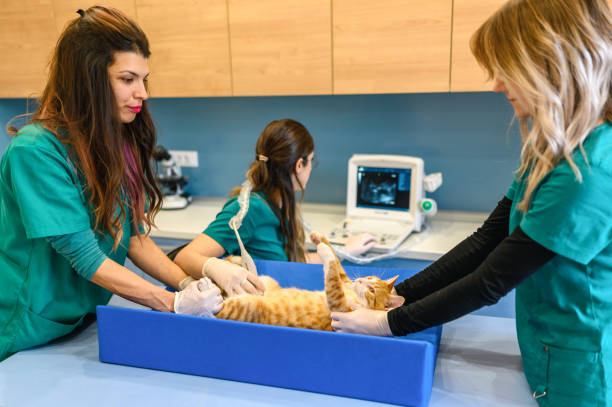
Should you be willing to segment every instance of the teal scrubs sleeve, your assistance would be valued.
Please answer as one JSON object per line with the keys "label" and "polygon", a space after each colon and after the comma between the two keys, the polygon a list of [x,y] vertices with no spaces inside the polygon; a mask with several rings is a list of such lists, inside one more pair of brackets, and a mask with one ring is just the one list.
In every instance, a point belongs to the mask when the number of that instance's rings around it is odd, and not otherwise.
{"label": "teal scrubs sleeve", "polygon": [[609,172],[598,166],[585,166],[581,167],[582,177],[582,184],[577,179],[568,164],[557,167],[547,175],[535,192],[529,210],[523,218],[520,224],[523,231],[534,240],[549,249],[581,264],[586,265],[612,241],[612,206],[609,201],[612,197],[612,178]]}
{"label": "teal scrubs sleeve", "polygon": [[58,236],[51,236],[46,238],[54,249],[68,260],[76,272],[84,278],[90,280],[101,265],[108,257],[101,251],[94,233],[90,229],[71,234]]}
{"label": "teal scrubs sleeve", "polygon": [[[217,215],[215,219],[203,232],[212,238],[224,248],[228,254],[240,253],[240,248],[234,230],[229,227],[229,220],[239,212],[239,205],[236,196],[227,201],[223,208]],[[248,248],[248,244],[251,239],[252,233],[255,229],[252,220],[252,216],[249,216],[252,208],[249,208],[249,211],[243,220],[241,225],[238,231],[243,242]]]}
{"label": "teal scrubs sleeve", "polygon": [[90,220],[75,170],[59,150],[54,150],[47,146],[32,146],[25,143],[21,143],[13,146],[9,157],[10,179],[11,187],[17,204],[27,237],[31,239],[48,236],[68,234],[85,230],[90,228]]}
{"label": "teal scrubs sleeve", "polygon": [[[272,210],[269,202],[264,195],[257,192],[252,192],[250,199],[249,209],[238,231],[248,253],[256,259],[287,261],[287,257],[284,251],[284,242],[279,219]],[[228,222],[239,210],[239,205],[235,197],[227,201],[223,208],[218,214],[215,219],[203,232],[222,246],[229,255],[240,255],[240,248],[234,230],[229,227]]]}

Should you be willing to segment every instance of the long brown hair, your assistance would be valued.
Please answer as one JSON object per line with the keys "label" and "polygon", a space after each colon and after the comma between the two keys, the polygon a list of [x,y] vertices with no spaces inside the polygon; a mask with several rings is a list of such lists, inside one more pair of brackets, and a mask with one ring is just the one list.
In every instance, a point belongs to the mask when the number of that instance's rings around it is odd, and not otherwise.
{"label": "long brown hair", "polygon": [[[296,198],[292,179],[293,175],[297,180],[296,165],[301,158],[307,164],[308,157],[314,150],[314,142],[308,130],[300,123],[291,119],[283,119],[270,122],[262,132],[257,141],[255,148],[255,159],[251,164],[246,176],[253,186],[253,191],[262,191],[272,203],[272,209],[280,220],[281,229],[284,240],[284,249],[289,261],[305,262],[304,243],[305,239],[300,216],[296,203]],[[238,195],[240,187],[232,189],[231,195]],[[305,185],[300,185],[301,191],[301,200],[303,200]],[[280,209],[276,204],[276,197],[280,198],[281,204]]]}
{"label": "long brown hair", "polygon": [[[94,6],[84,11],[79,9],[80,16],[69,23],[59,38],[49,68],[49,78],[41,98],[39,108],[33,115],[32,122],[40,124],[54,133],[59,140],[71,147],[68,152],[84,179],[84,188],[95,217],[95,229],[105,231],[113,237],[115,249],[122,238],[122,228],[130,210],[132,214],[132,227],[137,231],[140,224],[145,223],[147,234],[153,224],[153,218],[161,207],[161,192],[155,181],[154,171],[151,165],[152,150],[156,143],[156,132],[145,101],[142,105],[142,110],[131,123],[124,124],[120,121],[117,105],[107,70],[113,62],[115,52],[135,52],[148,59],[150,53],[148,40],[137,24],[116,9]],[[144,205],[148,205],[148,213],[144,212]]]}
{"label": "long brown hair", "polygon": [[530,118],[520,118],[519,122],[523,143],[519,176],[526,176],[527,186],[523,199],[517,207],[521,210],[527,212],[531,195],[540,180],[562,160],[566,160],[573,170],[578,181],[582,181],[581,174],[572,157],[577,149],[584,154],[583,143],[589,134],[602,118],[612,122],[612,10],[607,0],[510,0],[477,30],[471,40],[471,49],[477,60],[487,71],[491,78],[498,76],[511,88],[519,89],[524,96],[530,111]]}

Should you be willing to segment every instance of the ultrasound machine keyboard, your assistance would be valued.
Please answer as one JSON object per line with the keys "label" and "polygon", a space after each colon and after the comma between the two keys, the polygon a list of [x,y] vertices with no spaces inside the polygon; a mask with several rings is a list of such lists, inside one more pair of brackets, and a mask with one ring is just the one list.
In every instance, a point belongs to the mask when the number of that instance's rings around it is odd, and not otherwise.
{"label": "ultrasound machine keyboard", "polygon": [[362,233],[368,233],[377,237],[378,241],[373,249],[386,250],[391,250],[398,246],[401,242],[413,229],[412,225],[400,222],[369,219],[348,219],[330,232],[329,237],[330,242],[338,244],[345,244],[349,237],[355,235]]}

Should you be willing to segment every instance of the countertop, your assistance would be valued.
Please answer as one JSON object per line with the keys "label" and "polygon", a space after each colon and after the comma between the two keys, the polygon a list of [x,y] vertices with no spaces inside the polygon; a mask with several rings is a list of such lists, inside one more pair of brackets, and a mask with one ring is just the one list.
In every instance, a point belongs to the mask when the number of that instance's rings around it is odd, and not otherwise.
{"label": "countertop", "polygon": [[[479,227],[486,218],[487,214],[478,212],[439,211],[428,223],[424,230],[418,233],[412,233],[400,246],[396,257],[401,258],[421,260],[435,260],[473,232]],[[198,236],[215,217],[225,202],[225,198],[196,198],[187,208],[178,210],[161,210],[155,220],[157,227],[152,230],[151,237],[156,238],[190,240]],[[339,205],[308,203],[302,203],[301,210],[304,220],[315,230],[326,234],[343,220],[345,216],[345,206]]]}

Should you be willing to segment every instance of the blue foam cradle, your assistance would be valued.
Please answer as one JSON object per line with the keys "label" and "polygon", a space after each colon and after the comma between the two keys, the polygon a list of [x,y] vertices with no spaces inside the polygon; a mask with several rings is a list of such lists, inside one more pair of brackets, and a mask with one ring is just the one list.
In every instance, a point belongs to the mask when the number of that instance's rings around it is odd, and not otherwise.
{"label": "blue foam cradle", "polygon": [[[103,306],[98,306],[99,361],[119,364],[323,393],[408,406],[427,406],[430,398],[435,364],[442,328],[437,327],[403,337],[386,338],[264,325],[172,314],[152,311]],[[292,286],[312,290],[324,289],[322,265],[264,261],[256,261],[259,274],[273,276],[284,287]],[[364,267],[345,267],[350,278],[372,275],[388,278],[400,274],[398,282],[413,275],[415,271]]]}

